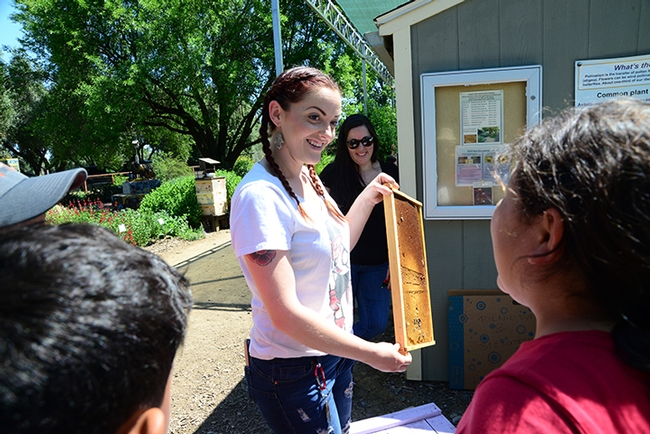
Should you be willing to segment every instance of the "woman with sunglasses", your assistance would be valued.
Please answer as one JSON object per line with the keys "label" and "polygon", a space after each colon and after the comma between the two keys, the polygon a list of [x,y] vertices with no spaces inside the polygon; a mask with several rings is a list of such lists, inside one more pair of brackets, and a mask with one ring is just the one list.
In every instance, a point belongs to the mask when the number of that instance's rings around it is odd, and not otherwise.
{"label": "woman with sunglasses", "polygon": [[[391,300],[390,290],[387,284],[388,272],[388,255],[383,203],[378,203],[374,208],[357,243],[350,256],[352,276],[353,295],[357,305],[358,317],[353,327],[354,334],[368,341],[386,330]],[[373,125],[365,115],[355,114],[348,117],[342,124],[337,141],[337,149],[335,160],[323,170],[320,176],[324,184],[343,212],[346,214],[358,196],[371,181],[380,173],[386,173],[398,181],[398,170],[396,165],[379,161],[377,157],[379,141]]]}

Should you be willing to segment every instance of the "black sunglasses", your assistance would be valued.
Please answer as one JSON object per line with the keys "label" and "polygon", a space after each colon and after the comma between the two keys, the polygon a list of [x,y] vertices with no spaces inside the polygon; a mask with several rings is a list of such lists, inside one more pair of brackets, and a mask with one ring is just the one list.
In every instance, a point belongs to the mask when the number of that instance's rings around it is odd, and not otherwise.
{"label": "black sunglasses", "polygon": [[374,139],[372,136],[366,136],[359,140],[357,139],[353,139],[346,141],[347,145],[350,149],[354,149],[358,148],[360,144],[366,147],[373,145]]}

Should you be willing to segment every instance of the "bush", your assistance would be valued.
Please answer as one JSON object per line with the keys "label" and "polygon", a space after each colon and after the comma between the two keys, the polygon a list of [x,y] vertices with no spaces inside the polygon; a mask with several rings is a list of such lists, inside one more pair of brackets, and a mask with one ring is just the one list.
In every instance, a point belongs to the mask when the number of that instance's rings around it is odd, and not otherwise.
{"label": "bush", "polygon": [[84,191],[80,189],[68,192],[61,202],[64,203],[88,200],[91,201],[100,201],[106,203],[111,203],[113,194],[117,194],[122,193],[122,188],[121,184],[118,185],[102,184],[88,186],[88,191]]}
{"label": "bush", "polygon": [[100,200],[99,196],[92,190],[85,191],[81,189],[70,191],[61,199],[61,203],[76,203],[76,202],[89,200],[90,201]]}
{"label": "bush", "polygon": [[152,167],[157,179],[158,179],[162,182],[169,181],[176,178],[195,174],[193,170],[184,160],[179,157],[177,157],[170,153],[163,153],[161,154],[154,154],[152,158]]}
{"label": "bush", "polygon": [[[82,192],[74,192],[68,207],[56,206],[46,214],[46,218],[49,224],[59,224],[71,222],[97,224],[111,229],[128,242],[141,246],[148,245],[152,240],[167,237],[177,237],[189,240],[198,239],[204,237],[201,225],[202,211],[197,199],[194,176],[184,176],[162,183],[161,186],[144,196],[138,210],[128,209],[116,211],[104,207],[105,201]],[[229,205],[233,194],[242,177],[231,171],[217,170],[214,175],[226,177],[227,200]]]}
{"label": "bush", "polygon": [[140,204],[139,211],[152,214],[161,211],[166,211],[169,215],[186,218],[190,227],[195,228],[200,228],[202,212],[196,196],[195,181],[193,176],[187,176],[176,178],[166,182],[145,196]]}
{"label": "bush", "polygon": [[319,162],[315,166],[315,170],[317,174],[320,174],[323,169],[334,160],[335,156],[332,154],[327,154],[323,153]]}
{"label": "bush", "polygon": [[131,209],[126,209],[118,211],[112,211],[104,206],[101,201],[79,201],[69,204],[69,208],[57,205],[46,213],[46,221],[50,224],[77,223],[94,224],[108,228],[120,236],[126,241],[134,245],[143,246],[150,244],[152,239],[159,239],[167,237],[176,237],[188,240],[200,239],[204,237],[202,229],[194,229],[190,228],[185,218],[171,215],[164,210],[152,213],[145,213]]}
{"label": "bush", "polygon": [[240,155],[237,159],[233,167],[233,172],[237,175],[241,177],[245,176],[251,169],[255,163],[251,157],[246,155]]}
{"label": "bush", "polygon": [[114,175],[113,178],[113,182],[112,186],[115,187],[119,188],[121,192],[123,182],[124,183],[129,180],[129,176],[127,175]]}

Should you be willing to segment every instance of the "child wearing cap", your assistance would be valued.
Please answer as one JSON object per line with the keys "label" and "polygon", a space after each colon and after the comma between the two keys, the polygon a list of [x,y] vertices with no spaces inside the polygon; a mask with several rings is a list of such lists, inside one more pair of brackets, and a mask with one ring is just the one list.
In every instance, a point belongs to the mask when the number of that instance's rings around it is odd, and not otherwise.
{"label": "child wearing cap", "polygon": [[56,204],[70,191],[81,186],[88,176],[85,169],[79,168],[36,177],[29,177],[0,162],[0,230],[17,225],[22,225],[44,220],[45,213]]}

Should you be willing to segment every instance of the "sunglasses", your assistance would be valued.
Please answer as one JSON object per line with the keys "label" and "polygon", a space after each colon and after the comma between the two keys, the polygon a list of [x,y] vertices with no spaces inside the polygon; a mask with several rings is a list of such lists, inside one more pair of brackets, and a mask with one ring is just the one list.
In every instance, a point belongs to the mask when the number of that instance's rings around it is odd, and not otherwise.
{"label": "sunglasses", "polygon": [[366,136],[359,140],[357,139],[353,139],[346,141],[347,145],[350,149],[354,149],[358,148],[360,144],[366,147],[373,145],[374,139],[372,136]]}

